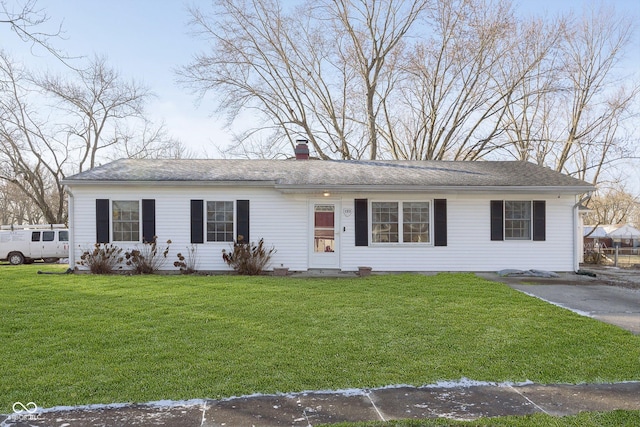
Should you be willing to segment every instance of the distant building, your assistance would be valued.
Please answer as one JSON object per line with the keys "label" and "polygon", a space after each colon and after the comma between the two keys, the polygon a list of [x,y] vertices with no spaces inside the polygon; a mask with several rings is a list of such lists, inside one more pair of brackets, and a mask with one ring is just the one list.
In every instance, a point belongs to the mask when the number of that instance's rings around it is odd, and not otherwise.
{"label": "distant building", "polygon": [[583,232],[585,247],[594,248],[612,248],[616,247],[623,248],[636,248],[640,247],[640,230],[628,224],[618,224],[616,225],[601,225],[597,226],[589,225],[584,225]]}

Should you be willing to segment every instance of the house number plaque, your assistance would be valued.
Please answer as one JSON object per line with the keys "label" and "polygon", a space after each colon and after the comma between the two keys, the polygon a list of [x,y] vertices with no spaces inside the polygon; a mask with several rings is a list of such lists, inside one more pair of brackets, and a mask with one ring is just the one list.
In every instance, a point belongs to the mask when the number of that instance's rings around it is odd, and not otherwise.
{"label": "house number plaque", "polygon": [[343,210],[343,214],[346,218],[347,217],[351,216],[352,212],[352,208],[344,208]]}

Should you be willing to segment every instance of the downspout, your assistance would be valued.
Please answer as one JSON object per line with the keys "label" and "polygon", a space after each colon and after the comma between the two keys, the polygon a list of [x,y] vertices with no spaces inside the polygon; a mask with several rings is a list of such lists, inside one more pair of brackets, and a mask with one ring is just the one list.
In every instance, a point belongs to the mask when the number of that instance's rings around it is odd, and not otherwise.
{"label": "downspout", "polygon": [[573,232],[574,236],[573,247],[573,254],[574,272],[577,272],[579,269],[579,255],[578,248],[580,245],[578,239],[582,239],[582,230],[578,231],[578,220],[579,216],[578,211],[581,204],[590,198],[593,191],[589,191],[587,194],[576,203],[574,204],[573,209]]}
{"label": "downspout", "polygon": [[74,225],[74,198],[73,194],[68,186],[66,186],[65,189],[68,195],[68,208],[69,242],[69,269],[74,270],[76,265],[75,260],[75,231],[73,227]]}

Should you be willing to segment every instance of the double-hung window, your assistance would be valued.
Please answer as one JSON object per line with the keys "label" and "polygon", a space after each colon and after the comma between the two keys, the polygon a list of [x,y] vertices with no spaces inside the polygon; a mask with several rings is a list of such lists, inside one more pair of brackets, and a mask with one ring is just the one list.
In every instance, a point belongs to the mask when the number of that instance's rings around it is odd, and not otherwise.
{"label": "double-hung window", "polygon": [[513,201],[490,200],[490,215],[491,241],[518,240],[546,241],[546,200]]}
{"label": "double-hung window", "polygon": [[[108,243],[112,241],[123,242],[154,242],[156,230],[155,223],[155,199],[127,200],[95,199],[96,243]],[[59,241],[68,241],[68,230],[59,232]]]}
{"label": "double-hung window", "polygon": [[140,240],[140,205],[139,201],[117,201],[113,200],[112,205],[113,241],[136,242]]}
{"label": "double-hung window", "polygon": [[372,243],[430,243],[430,203],[426,201],[382,202],[374,202],[371,203],[371,210],[372,214],[371,219]]}
{"label": "double-hung window", "polygon": [[246,242],[250,242],[250,205],[249,200],[221,201],[207,201],[200,199],[191,199],[190,204],[191,244],[210,242],[233,242],[234,239]]}
{"label": "double-hung window", "polygon": [[206,201],[206,215],[207,241],[214,242],[233,242],[234,238],[234,202],[230,201]]}
{"label": "double-hung window", "polygon": [[505,239],[510,240],[531,240],[532,220],[532,214],[531,201],[504,201],[504,225]]}

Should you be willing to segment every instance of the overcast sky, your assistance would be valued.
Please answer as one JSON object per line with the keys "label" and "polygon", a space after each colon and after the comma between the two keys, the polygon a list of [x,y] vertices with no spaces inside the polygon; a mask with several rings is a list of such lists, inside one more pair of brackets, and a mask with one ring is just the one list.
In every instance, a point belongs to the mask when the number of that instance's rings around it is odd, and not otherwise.
{"label": "overcast sky", "polygon": [[[121,72],[124,77],[133,78],[148,85],[158,96],[149,107],[150,116],[155,120],[165,119],[171,134],[188,146],[201,153],[205,150],[210,157],[217,157],[218,153],[214,145],[225,146],[230,142],[230,137],[221,128],[220,119],[210,115],[212,103],[204,101],[198,108],[195,96],[176,84],[175,68],[188,63],[193,55],[203,48],[203,44],[189,35],[187,4],[209,5],[210,1],[158,0],[39,0],[38,5],[45,8],[53,24],[62,21],[66,40],[55,43],[71,55],[91,56],[95,53],[108,56],[109,64]],[[514,0],[519,10],[523,13],[547,11],[552,14],[573,9],[580,11],[585,4],[591,4],[591,0]],[[0,28],[1,47],[9,50],[16,56],[23,56],[28,61],[33,61],[27,45],[19,43],[16,37]],[[640,0],[609,0],[617,8],[640,18]],[[633,45],[634,56],[628,62],[636,70],[640,69],[640,29],[636,29]],[[41,65],[51,65],[54,61],[41,52]]]}

